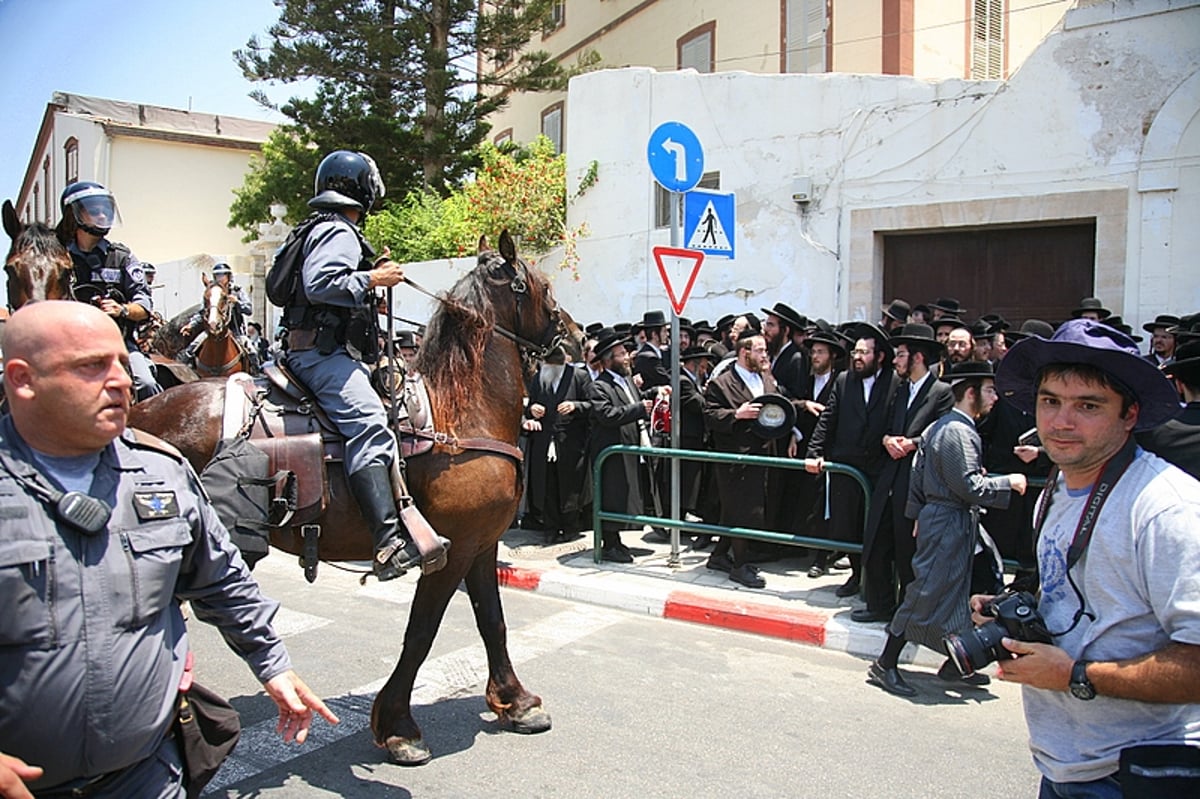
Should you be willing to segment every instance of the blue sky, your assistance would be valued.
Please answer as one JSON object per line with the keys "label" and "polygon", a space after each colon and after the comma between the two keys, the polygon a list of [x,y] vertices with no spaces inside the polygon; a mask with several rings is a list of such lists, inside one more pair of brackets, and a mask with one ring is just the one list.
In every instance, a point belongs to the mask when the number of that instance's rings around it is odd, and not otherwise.
{"label": "blue sky", "polygon": [[[256,86],[243,78],[231,55],[256,33],[262,39],[279,14],[271,0],[112,0],[98,3],[79,0],[0,0],[0,107],[5,111],[0,127],[0,199],[15,198],[35,142],[41,118],[53,92],[57,91],[277,122],[283,118],[258,106],[247,94]],[[304,91],[300,87],[262,86],[276,104]],[[180,188],[163,186],[166,193]]]}

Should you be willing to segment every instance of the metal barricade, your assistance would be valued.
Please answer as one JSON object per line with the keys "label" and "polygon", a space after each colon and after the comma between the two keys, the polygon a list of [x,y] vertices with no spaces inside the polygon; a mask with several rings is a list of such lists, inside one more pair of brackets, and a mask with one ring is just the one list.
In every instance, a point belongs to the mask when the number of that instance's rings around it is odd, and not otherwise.
{"label": "metal barricade", "polygon": [[[857,553],[862,553],[862,544],[810,537],[763,529],[726,526],[660,517],[606,511],[601,508],[603,463],[610,457],[629,455],[652,457],[675,461],[684,460],[718,463],[756,465],[793,470],[804,470],[805,460],[782,457],[750,455],[709,451],[617,445],[606,448],[598,456],[593,466],[593,504],[594,562],[601,563],[602,537],[602,521],[624,522],[634,527],[650,526],[692,531],[702,534],[737,536],[757,540],[823,549]],[[852,466],[826,461],[824,465],[824,472],[847,475],[855,480],[864,492],[863,518],[865,527],[870,508],[871,486],[867,476]],[[673,561],[676,554],[673,540]]]}

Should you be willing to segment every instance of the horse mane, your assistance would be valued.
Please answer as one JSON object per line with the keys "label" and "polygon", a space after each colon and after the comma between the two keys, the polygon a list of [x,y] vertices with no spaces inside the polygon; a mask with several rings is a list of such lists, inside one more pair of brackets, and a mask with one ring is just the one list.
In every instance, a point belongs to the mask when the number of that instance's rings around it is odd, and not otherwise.
{"label": "horse mane", "polygon": [[13,241],[11,252],[27,251],[39,257],[54,258],[66,253],[66,249],[60,241],[54,229],[41,222],[33,222],[24,226],[22,230]]}
{"label": "horse mane", "polygon": [[442,298],[429,323],[418,354],[417,367],[454,419],[462,418],[463,410],[483,392],[483,357],[495,319],[495,310],[488,286],[488,268],[484,264],[485,256],[481,253],[479,265],[460,279]]}

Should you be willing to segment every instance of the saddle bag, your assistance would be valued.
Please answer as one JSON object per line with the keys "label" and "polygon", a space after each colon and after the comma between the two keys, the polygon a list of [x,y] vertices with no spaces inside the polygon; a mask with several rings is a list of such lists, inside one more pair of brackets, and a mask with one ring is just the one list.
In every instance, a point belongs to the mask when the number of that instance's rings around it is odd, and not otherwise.
{"label": "saddle bag", "polygon": [[199,475],[200,479],[218,515],[250,568],[269,552],[269,529],[288,524],[297,506],[296,476],[293,472],[282,470],[270,475],[270,457],[244,437],[221,440],[216,454]]}

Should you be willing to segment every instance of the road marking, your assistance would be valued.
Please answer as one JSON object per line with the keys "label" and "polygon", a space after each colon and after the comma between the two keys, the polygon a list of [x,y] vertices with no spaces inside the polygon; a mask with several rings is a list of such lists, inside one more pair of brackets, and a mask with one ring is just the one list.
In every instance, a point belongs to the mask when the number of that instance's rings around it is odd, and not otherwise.
{"label": "road marking", "polygon": [[[324,747],[352,735],[369,731],[371,706],[375,695],[386,682],[386,677],[351,690],[343,695],[325,701],[342,722],[334,728],[321,720],[315,721],[306,744],[301,747],[284,743],[276,731],[277,718],[244,727],[238,746],[206,789],[205,794],[213,793],[301,756],[310,755]],[[510,629],[508,637],[509,654],[514,666],[551,653],[617,623],[626,617],[617,612],[590,607],[576,606],[516,631]],[[426,661],[420,669],[412,697],[412,705],[429,705],[486,682],[488,675],[486,654],[481,641],[472,645]]]}

